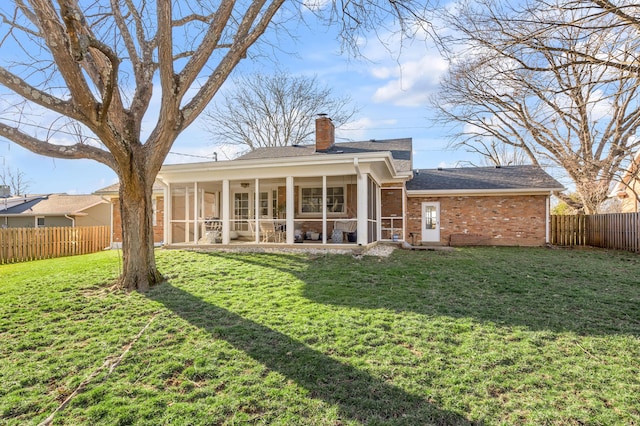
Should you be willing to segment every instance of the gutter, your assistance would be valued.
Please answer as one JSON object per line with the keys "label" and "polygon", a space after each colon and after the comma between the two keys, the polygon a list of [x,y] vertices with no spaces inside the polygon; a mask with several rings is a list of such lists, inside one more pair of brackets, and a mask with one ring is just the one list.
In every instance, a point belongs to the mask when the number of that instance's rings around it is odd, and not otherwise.
{"label": "gutter", "polygon": [[407,196],[462,196],[467,195],[472,196],[485,195],[489,196],[510,195],[544,195],[563,190],[566,188],[506,188],[504,189],[453,189],[431,190],[407,190]]}

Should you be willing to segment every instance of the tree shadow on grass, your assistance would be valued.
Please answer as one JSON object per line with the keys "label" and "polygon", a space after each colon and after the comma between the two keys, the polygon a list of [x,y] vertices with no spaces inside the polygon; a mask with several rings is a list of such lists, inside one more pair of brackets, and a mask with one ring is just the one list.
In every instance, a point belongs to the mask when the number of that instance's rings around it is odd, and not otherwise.
{"label": "tree shadow on grass", "polygon": [[184,290],[166,283],[146,293],[149,298],[160,303],[186,321],[206,332],[216,339],[222,339],[273,371],[280,373],[308,391],[310,396],[338,406],[340,414],[346,419],[359,421],[365,424],[448,425],[466,425],[473,424],[458,414],[442,410],[422,398],[408,393],[349,365],[344,364],[293,339],[288,336],[205,301]]}
{"label": "tree shadow on grass", "polygon": [[[401,253],[378,264],[374,261],[361,262],[346,258],[328,260],[318,259],[298,276],[305,284],[303,296],[317,303],[366,309],[387,309],[399,312],[412,312],[424,315],[457,318],[471,318],[479,321],[540,331],[571,332],[581,335],[625,335],[640,336],[640,307],[637,303],[637,283],[630,282],[628,277],[618,280],[611,269],[629,267],[624,261],[602,262],[600,269],[592,264],[592,271],[580,271],[580,276],[569,268],[579,269],[588,258],[578,258],[573,265],[565,265],[566,271],[554,270],[543,263],[553,255],[544,252],[541,258],[521,266],[510,256],[501,257],[501,251],[495,250],[493,258],[474,259],[457,254]],[[327,266],[338,267],[343,264],[341,275],[327,276],[313,271]],[[522,251],[523,256],[539,254],[533,248],[531,252]],[[633,261],[631,267],[638,263]]]}

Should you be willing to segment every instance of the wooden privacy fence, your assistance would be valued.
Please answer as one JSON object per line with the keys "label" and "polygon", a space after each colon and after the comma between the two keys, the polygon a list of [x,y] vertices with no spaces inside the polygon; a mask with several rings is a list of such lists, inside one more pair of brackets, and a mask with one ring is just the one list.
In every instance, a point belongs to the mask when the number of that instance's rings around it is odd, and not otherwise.
{"label": "wooden privacy fence", "polygon": [[61,227],[39,228],[10,228],[0,229],[0,264],[21,262],[35,260],[85,254],[101,251],[110,245],[110,234],[108,226],[93,226],[91,227]]}
{"label": "wooden privacy fence", "polygon": [[551,243],[556,245],[571,246],[585,245],[606,248],[640,252],[640,213],[619,213],[615,214],[581,215],[551,215]]}

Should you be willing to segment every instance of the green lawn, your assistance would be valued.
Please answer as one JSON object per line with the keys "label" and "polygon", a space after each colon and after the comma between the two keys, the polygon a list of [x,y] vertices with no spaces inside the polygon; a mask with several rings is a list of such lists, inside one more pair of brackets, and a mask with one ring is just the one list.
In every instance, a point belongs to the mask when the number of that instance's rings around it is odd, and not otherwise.
{"label": "green lawn", "polygon": [[640,425],[640,256],[615,251],[496,248],[470,248],[447,252],[396,252],[389,258],[267,253],[203,253],[163,250],[157,252],[158,264],[169,281],[145,294],[114,292],[108,289],[121,268],[117,252],[0,266],[0,424],[37,424],[49,417],[76,388],[82,388],[54,418],[54,424],[238,425],[245,424],[316,425],[538,424],[569,425]]}

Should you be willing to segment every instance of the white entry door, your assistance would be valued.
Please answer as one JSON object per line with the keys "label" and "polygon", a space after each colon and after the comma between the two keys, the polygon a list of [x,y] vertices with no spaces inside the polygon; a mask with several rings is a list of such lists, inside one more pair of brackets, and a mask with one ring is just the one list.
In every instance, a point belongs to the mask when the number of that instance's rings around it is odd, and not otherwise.
{"label": "white entry door", "polygon": [[440,202],[422,202],[422,242],[440,243]]}

